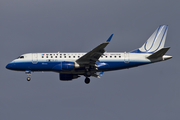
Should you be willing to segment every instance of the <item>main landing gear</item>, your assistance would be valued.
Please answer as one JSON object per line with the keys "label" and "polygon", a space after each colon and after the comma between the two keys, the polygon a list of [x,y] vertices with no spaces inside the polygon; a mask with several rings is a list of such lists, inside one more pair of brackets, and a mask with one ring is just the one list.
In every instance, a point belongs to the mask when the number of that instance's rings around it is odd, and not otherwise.
{"label": "main landing gear", "polygon": [[31,79],[30,75],[31,77],[31,72],[32,71],[28,70],[24,72],[28,75],[27,80],[28,81],[32,80]]}
{"label": "main landing gear", "polygon": [[86,71],[84,76],[86,77],[84,82],[87,84],[91,83],[90,82],[89,76],[90,77],[91,76],[91,72],[89,71],[89,67],[86,67]]}
{"label": "main landing gear", "polygon": [[85,83],[88,84],[90,83],[90,80],[87,76],[85,79]]}

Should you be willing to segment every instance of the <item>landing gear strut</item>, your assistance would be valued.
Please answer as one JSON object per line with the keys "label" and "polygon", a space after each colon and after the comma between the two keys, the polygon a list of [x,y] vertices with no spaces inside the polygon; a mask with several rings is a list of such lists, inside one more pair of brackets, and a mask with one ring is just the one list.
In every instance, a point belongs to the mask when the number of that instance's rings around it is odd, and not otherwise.
{"label": "landing gear strut", "polygon": [[32,80],[31,79],[30,75],[31,77],[31,71],[28,70],[24,72],[28,75],[27,80],[28,81]]}
{"label": "landing gear strut", "polygon": [[90,83],[90,80],[87,76],[85,79],[85,83],[88,84]]}

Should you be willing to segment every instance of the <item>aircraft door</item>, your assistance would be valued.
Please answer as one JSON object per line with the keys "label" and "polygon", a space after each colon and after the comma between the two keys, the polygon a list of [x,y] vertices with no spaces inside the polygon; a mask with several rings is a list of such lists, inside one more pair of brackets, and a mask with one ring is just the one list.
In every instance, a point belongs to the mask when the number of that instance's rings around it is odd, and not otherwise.
{"label": "aircraft door", "polygon": [[129,53],[126,53],[125,51],[124,56],[124,61],[125,63],[129,63]]}
{"label": "aircraft door", "polygon": [[38,54],[36,53],[32,53],[32,62],[33,64],[37,64],[38,62]]}

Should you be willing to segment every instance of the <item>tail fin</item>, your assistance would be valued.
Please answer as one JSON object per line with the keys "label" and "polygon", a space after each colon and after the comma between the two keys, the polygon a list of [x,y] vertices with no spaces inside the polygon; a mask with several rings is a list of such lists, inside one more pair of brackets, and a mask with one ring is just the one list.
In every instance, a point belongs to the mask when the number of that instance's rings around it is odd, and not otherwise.
{"label": "tail fin", "polygon": [[164,48],[164,46],[165,42],[168,29],[168,25],[160,25],[155,31],[149,38],[147,41],[147,42],[144,43],[142,47],[138,49],[131,52],[132,53],[153,53],[163,48]]}

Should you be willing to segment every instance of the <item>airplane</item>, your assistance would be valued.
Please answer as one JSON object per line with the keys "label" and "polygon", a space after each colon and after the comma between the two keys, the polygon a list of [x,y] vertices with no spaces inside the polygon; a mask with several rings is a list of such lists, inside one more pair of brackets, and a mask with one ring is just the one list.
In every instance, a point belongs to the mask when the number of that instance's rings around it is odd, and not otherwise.
{"label": "airplane", "polygon": [[144,44],[141,47],[130,52],[105,52],[105,48],[110,42],[112,38],[113,34],[109,37],[107,41],[99,45],[93,49],[89,52],[85,53],[59,53],[61,52],[53,53],[29,53],[21,55],[17,58],[8,64],[7,64],[6,68],[10,70],[20,71],[24,71],[28,75],[27,80],[28,81],[32,80],[31,79],[31,72],[46,71],[51,71],[59,73],[59,79],[62,81],[70,81],[77,78],[81,76],[85,76],[85,83],[88,84],[90,83],[90,78],[91,76],[99,78],[103,75],[103,73],[108,71],[119,70],[134,67],[162,61],[167,60],[172,58],[173,57],[169,55],[165,55],[165,53],[171,48],[169,47],[164,47],[165,42],[168,29],[168,25],[160,25]]}

